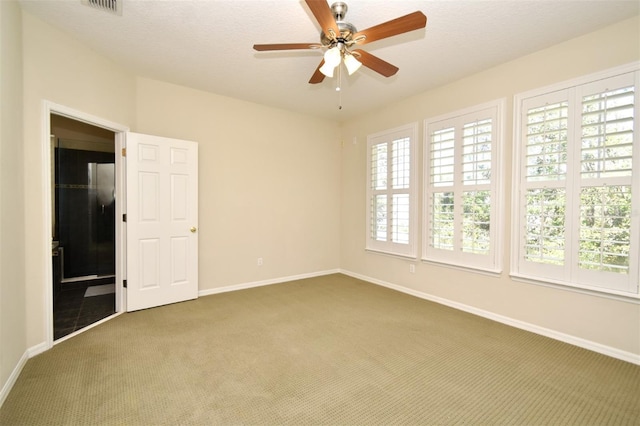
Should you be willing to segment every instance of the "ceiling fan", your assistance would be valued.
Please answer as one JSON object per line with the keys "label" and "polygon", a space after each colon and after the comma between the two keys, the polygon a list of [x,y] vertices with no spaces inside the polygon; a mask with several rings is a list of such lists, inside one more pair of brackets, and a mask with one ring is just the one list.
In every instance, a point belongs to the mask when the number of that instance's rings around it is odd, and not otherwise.
{"label": "ceiling fan", "polygon": [[334,71],[343,61],[350,75],[363,65],[384,76],[389,77],[397,73],[397,67],[361,49],[351,49],[356,45],[361,45],[426,27],[427,18],[422,12],[417,11],[358,32],[355,26],[344,20],[348,8],[344,2],[336,2],[329,6],[326,0],[304,0],[308,6],[321,27],[320,43],[255,44],[253,48],[258,51],[310,49],[327,49],[323,58],[309,81],[310,85],[322,82],[326,76],[333,77]]}

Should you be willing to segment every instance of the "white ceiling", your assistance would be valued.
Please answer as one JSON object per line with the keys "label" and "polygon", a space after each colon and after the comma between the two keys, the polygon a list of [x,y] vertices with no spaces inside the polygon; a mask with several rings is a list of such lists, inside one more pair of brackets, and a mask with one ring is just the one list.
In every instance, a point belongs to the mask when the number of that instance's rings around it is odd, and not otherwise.
{"label": "white ceiling", "polygon": [[484,1],[346,0],[349,9],[345,19],[361,30],[418,10],[428,17],[427,28],[364,45],[363,49],[399,67],[399,72],[391,78],[385,78],[364,67],[348,78],[343,72],[342,110],[338,110],[339,95],[335,90],[335,79],[326,78],[322,84],[311,85],[307,82],[321,60],[322,51],[255,52],[252,44],[319,42],[320,28],[303,0],[123,0],[123,16],[117,16],[82,5],[80,0],[20,0],[23,9],[79,39],[96,51],[139,75],[236,98],[341,121],[392,102],[449,82],[639,14],[640,1],[588,0],[496,0]]}

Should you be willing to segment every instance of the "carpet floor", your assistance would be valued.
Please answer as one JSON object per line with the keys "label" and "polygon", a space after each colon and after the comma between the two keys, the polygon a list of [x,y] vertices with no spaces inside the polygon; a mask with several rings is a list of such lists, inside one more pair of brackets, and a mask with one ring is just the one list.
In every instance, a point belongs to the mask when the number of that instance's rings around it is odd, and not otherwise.
{"label": "carpet floor", "polygon": [[57,345],[50,350],[29,360],[0,410],[1,425],[179,425],[198,424],[207,425],[363,425],[519,424],[526,425],[636,425],[640,424],[640,366],[609,357],[339,274],[209,296],[158,308],[124,314]]}

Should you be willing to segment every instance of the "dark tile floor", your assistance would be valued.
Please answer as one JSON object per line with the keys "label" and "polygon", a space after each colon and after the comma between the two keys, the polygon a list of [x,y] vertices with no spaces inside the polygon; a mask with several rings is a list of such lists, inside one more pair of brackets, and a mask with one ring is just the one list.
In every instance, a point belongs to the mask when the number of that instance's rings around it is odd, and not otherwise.
{"label": "dark tile floor", "polygon": [[84,297],[85,291],[89,285],[101,285],[108,282],[103,281],[88,281],[90,282],[71,283],[63,284],[63,288],[59,291],[55,298],[53,311],[54,315],[54,341],[111,315],[115,313],[115,294],[111,294],[87,297]]}

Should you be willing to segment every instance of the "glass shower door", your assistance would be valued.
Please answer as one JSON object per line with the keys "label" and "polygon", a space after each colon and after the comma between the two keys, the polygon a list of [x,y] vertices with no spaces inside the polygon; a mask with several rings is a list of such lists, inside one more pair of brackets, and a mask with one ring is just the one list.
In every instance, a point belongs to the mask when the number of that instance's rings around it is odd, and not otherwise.
{"label": "glass shower door", "polygon": [[96,229],[95,233],[96,237],[96,272],[98,276],[111,275],[115,274],[115,165],[108,163],[99,164],[96,164],[96,208],[97,212],[95,221]]}
{"label": "glass shower door", "polygon": [[115,274],[115,178],[114,153],[108,152],[92,151],[88,149],[73,149],[82,144],[76,141],[73,148],[56,147],[56,209],[55,234],[59,242],[62,255],[62,282],[92,279]]}

